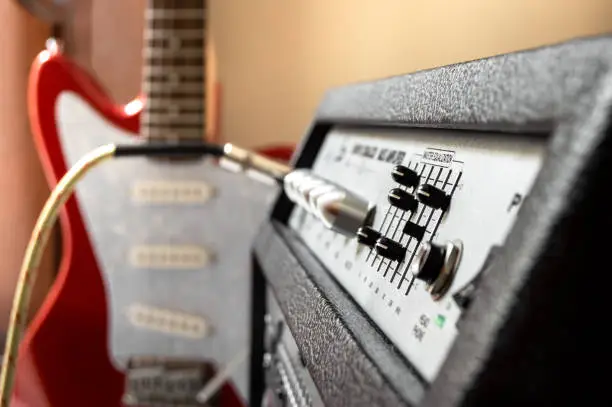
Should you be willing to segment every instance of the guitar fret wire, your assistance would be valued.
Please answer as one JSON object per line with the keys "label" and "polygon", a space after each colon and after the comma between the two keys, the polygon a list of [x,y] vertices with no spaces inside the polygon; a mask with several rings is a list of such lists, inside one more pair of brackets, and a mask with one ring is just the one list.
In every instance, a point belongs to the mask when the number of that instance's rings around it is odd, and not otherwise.
{"label": "guitar fret wire", "polygon": [[[165,9],[196,8],[205,10],[209,9],[207,0],[179,0],[181,1],[173,0],[153,0],[149,3],[151,8]],[[192,4],[188,6],[188,4]]]}
{"label": "guitar fret wire", "polygon": [[157,110],[164,109],[169,111],[182,110],[190,110],[196,112],[201,111],[205,106],[205,97],[199,98],[179,99],[175,99],[155,97],[148,97],[145,104],[144,108],[147,109]]}
{"label": "guitar fret wire", "polygon": [[143,91],[147,93],[155,92],[164,94],[169,93],[183,93],[195,96],[204,96],[205,91],[203,81],[196,81],[189,83],[187,83],[175,80],[170,80],[165,82],[146,82],[143,87]]}
{"label": "guitar fret wire", "polygon": [[142,111],[141,116],[151,115],[155,115],[182,116],[193,115],[197,116],[201,116],[204,111],[204,102],[201,105],[194,108],[186,108],[183,106],[178,106],[177,104],[173,104],[165,108],[155,107],[157,106],[151,106],[148,104],[145,105]]}
{"label": "guitar fret wire", "polygon": [[166,97],[153,97],[147,96],[146,105],[152,108],[172,108],[173,106],[177,106],[177,108],[200,108],[204,107],[204,98],[197,98],[173,99]]}
{"label": "guitar fret wire", "polygon": [[194,78],[195,79],[171,77],[165,80],[146,80],[143,86],[143,90],[163,93],[164,91],[169,92],[182,92],[186,93],[193,89],[197,89],[201,92],[205,92],[204,82],[202,79]]}
{"label": "guitar fret wire", "polygon": [[199,71],[195,72],[180,73],[173,71],[167,71],[156,74],[150,73],[145,70],[144,74],[148,75],[144,79],[158,80],[163,79],[167,80],[168,79],[172,79],[175,77],[179,77],[182,79],[194,81],[200,81],[205,78],[204,71],[204,66]]}
{"label": "guitar fret wire", "polygon": [[176,56],[185,57],[194,57],[203,56],[204,52],[203,47],[184,47],[180,45],[174,48],[172,47],[161,48],[157,47],[156,48],[148,47],[144,48],[142,54],[143,58],[154,57],[172,57]]}
{"label": "guitar fret wire", "polygon": [[152,48],[159,47],[172,48],[178,45],[188,48],[192,47],[205,49],[205,37],[194,39],[184,38],[180,38],[176,36],[171,36],[169,37],[146,40],[143,45]]}
{"label": "guitar fret wire", "polygon": [[195,75],[191,76],[187,75],[179,75],[173,72],[171,72],[166,75],[151,75],[144,78],[146,83],[165,84],[190,84],[194,86],[200,84],[204,83],[204,75]]}
{"label": "guitar fret wire", "polygon": [[[146,126],[142,128],[147,131],[149,136],[154,137],[167,137],[173,139],[177,138],[178,139],[187,137],[188,138],[201,137],[203,132],[203,127],[183,128],[171,128],[152,127]],[[177,135],[180,134],[180,136]]]}
{"label": "guitar fret wire", "polygon": [[152,75],[167,74],[170,72],[175,72],[185,74],[202,74],[204,69],[205,68],[201,65],[154,65],[146,64],[145,66],[144,73],[146,75]]}
{"label": "guitar fret wire", "polygon": [[141,118],[147,118],[155,116],[173,118],[181,118],[181,120],[193,121],[197,118],[202,118],[205,109],[193,109],[189,111],[181,111],[179,107],[174,105],[166,110],[155,109],[151,112],[146,106],[141,112]]}
{"label": "guitar fret wire", "polygon": [[145,92],[147,98],[152,99],[156,98],[159,99],[163,98],[167,100],[172,102],[173,105],[178,103],[174,103],[183,100],[204,100],[205,98],[204,93],[198,95],[185,93],[176,92],[172,93],[162,94],[155,92]]}
{"label": "guitar fret wire", "polygon": [[177,56],[157,57],[149,58],[145,60],[145,64],[149,66],[159,66],[168,69],[180,66],[185,66],[200,67],[201,70],[205,63],[203,55],[198,57],[186,57],[178,55]]}
{"label": "guitar fret wire", "polygon": [[144,137],[151,140],[165,140],[171,142],[179,142],[182,140],[194,140],[203,139],[205,132],[203,128],[197,129],[185,129],[175,130],[177,129],[162,130],[158,128],[153,128],[145,126],[141,134]]}
{"label": "guitar fret wire", "polygon": [[204,123],[196,124],[170,123],[160,124],[146,123],[142,124],[150,129],[148,130],[157,129],[167,132],[179,132],[183,130],[194,131],[202,132],[204,127]]}
{"label": "guitar fret wire", "polygon": [[[202,72],[204,68],[201,63],[184,64],[180,65],[168,63],[169,64],[158,64],[147,61],[145,67],[143,74],[147,75],[151,73],[155,75],[164,74],[169,74],[178,71],[179,73],[194,74],[198,72]],[[153,71],[149,68],[157,68],[157,71]],[[181,69],[186,68],[188,69]]]}
{"label": "guitar fret wire", "polygon": [[159,120],[159,118],[149,117],[140,117],[140,123],[142,128],[157,129],[160,131],[167,132],[173,130],[181,131],[184,130],[196,130],[201,131],[207,124],[206,119],[203,112],[198,118],[192,118],[188,121],[183,121],[181,116],[171,118],[171,121],[164,121],[166,118]]}
{"label": "guitar fret wire", "polygon": [[185,131],[203,132],[205,124],[202,120],[200,123],[181,123],[177,122],[169,123],[156,123],[140,121],[143,128],[148,128],[150,132],[152,130],[156,130],[167,133],[168,132],[178,132]]}
{"label": "guitar fret wire", "polygon": [[166,114],[170,115],[174,114],[178,115],[189,114],[194,114],[201,115],[205,113],[204,104],[202,106],[195,108],[189,108],[179,107],[174,105],[170,108],[163,108],[146,106],[142,111],[142,114]]}
{"label": "guitar fret wire", "polygon": [[142,129],[147,129],[150,133],[154,133],[164,135],[164,134],[171,135],[174,133],[184,133],[193,135],[197,134],[202,133],[203,129],[204,124],[200,125],[187,126],[179,127],[177,124],[175,128],[170,124],[163,124],[153,126],[149,126],[145,125]]}
{"label": "guitar fret wire", "polygon": [[145,12],[145,18],[148,19],[193,19],[205,19],[205,12],[204,8],[184,9],[174,9],[152,8],[148,8]]}
{"label": "guitar fret wire", "polygon": [[160,134],[183,132],[190,134],[201,132],[206,123],[205,122],[200,124],[191,126],[186,125],[183,127],[172,127],[172,124],[163,124],[153,125],[149,126],[148,123],[142,123],[143,125],[142,129],[148,129],[151,133]]}
{"label": "guitar fret wire", "polygon": [[[181,86],[177,83],[166,83],[154,82],[156,83],[142,84],[142,92],[144,92],[147,98],[158,100],[165,99],[171,100],[196,99],[200,99],[204,100],[206,96],[206,91],[202,82],[192,83],[186,83]],[[151,86],[149,85],[156,85],[160,87]]]}
{"label": "guitar fret wire", "polygon": [[161,39],[165,39],[170,36],[174,36],[178,37],[182,39],[201,39],[205,37],[205,30],[201,29],[197,29],[175,28],[171,29],[153,28],[148,28],[145,32],[144,36],[144,40]]}
{"label": "guitar fret wire", "polygon": [[192,129],[170,130],[161,131],[160,129],[156,128],[152,128],[144,127],[143,130],[142,136],[148,139],[155,140],[166,140],[170,142],[179,142],[182,140],[197,140],[202,139],[205,133],[203,129]]}
{"label": "guitar fret wire", "polygon": [[203,114],[185,113],[175,113],[177,114],[169,113],[164,114],[158,113],[147,113],[143,111],[141,121],[141,123],[158,125],[163,124],[173,124],[179,122],[182,124],[186,124],[203,125]]}

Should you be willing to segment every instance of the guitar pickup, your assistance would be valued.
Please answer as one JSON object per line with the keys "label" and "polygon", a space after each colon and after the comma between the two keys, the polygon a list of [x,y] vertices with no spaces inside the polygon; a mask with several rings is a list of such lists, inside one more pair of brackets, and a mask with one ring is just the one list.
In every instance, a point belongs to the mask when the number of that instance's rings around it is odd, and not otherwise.
{"label": "guitar pickup", "polygon": [[139,245],[130,249],[129,254],[129,263],[136,268],[161,269],[175,269],[190,270],[203,268],[210,263],[212,259],[212,255],[209,251],[202,247],[193,245]]}
{"label": "guitar pickup", "polygon": [[165,309],[147,306],[140,304],[132,304],[127,311],[127,317],[132,325],[141,328],[160,332],[176,336],[192,339],[200,339],[209,335],[211,330],[209,325],[205,319],[199,316],[172,310]]}
{"label": "guitar pickup", "polygon": [[202,361],[160,357],[149,357],[144,356],[130,359],[127,366],[125,390],[122,403],[126,406],[151,407],[199,407],[203,406],[214,407],[219,406],[219,396],[214,397],[206,404],[198,403],[197,398],[198,393],[214,375],[214,369],[212,364]]}
{"label": "guitar pickup", "polygon": [[132,191],[132,198],[133,202],[141,204],[201,204],[206,202],[214,196],[214,188],[210,185],[206,183],[197,181],[141,181],[134,184]]}

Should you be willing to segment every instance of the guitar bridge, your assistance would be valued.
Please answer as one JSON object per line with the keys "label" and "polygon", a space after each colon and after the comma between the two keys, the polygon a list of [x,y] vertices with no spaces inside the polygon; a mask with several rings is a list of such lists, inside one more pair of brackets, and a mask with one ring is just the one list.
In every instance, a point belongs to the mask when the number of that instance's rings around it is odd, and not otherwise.
{"label": "guitar bridge", "polygon": [[130,359],[127,367],[125,392],[123,398],[124,406],[145,407],[214,407],[218,405],[218,397],[214,397],[206,405],[197,401],[196,396],[199,392],[214,375],[214,370],[211,364],[206,362],[160,357],[139,357]]}

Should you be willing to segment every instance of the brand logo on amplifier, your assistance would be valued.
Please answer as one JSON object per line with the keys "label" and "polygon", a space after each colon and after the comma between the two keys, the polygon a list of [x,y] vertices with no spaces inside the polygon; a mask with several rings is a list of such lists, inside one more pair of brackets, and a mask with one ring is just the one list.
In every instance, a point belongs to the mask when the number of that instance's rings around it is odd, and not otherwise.
{"label": "brand logo on amplifier", "polygon": [[352,150],[352,154],[388,163],[395,164],[401,164],[405,156],[405,152],[397,150],[385,148],[380,149],[375,146],[371,146],[360,144],[356,144]]}
{"label": "brand logo on amplifier", "polygon": [[447,150],[442,150],[433,148],[429,148],[424,151],[423,156],[423,161],[432,164],[447,167],[451,165],[455,156],[455,152]]}

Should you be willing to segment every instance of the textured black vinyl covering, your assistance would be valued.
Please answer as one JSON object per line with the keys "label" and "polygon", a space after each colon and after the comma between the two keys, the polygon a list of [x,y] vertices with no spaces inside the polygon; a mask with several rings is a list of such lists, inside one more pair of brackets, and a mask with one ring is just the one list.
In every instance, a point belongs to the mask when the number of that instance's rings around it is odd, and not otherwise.
{"label": "textured black vinyl covering", "polygon": [[[425,391],[423,406],[571,405],[610,405],[612,386],[608,383],[612,338],[610,327],[612,269],[610,265],[612,218],[608,191],[612,185],[612,143],[608,120],[612,94],[612,38],[602,37],[584,39],[545,48],[500,56],[332,90],[325,97],[296,158],[296,166],[309,166],[329,124],[342,123],[395,126],[493,130],[507,132],[530,132],[537,136],[552,135],[543,167],[528,198],[524,202],[505,245],[482,277],[476,297],[460,325],[460,334],[437,380]],[[304,319],[299,316],[317,306],[330,306],[324,291],[311,276],[306,283],[295,284],[294,291],[308,298],[309,310],[279,299],[288,320],[310,335],[295,336],[300,349],[311,349],[309,368],[315,379],[333,377],[333,383],[317,383],[324,399],[337,401],[338,394],[344,394],[346,399],[330,405],[363,405],[364,396],[350,390],[362,379],[374,384],[384,379],[379,389],[401,395],[406,404],[414,404],[414,398],[396,387],[405,379],[392,377],[389,360],[376,360],[371,349],[384,349],[384,340],[342,320],[342,310]],[[354,340],[364,351],[342,359],[337,350],[325,352],[331,339],[335,343]],[[297,262],[298,256],[285,253],[276,259],[279,267],[290,261],[296,273],[308,273],[307,265]],[[291,206],[281,196],[272,216],[283,219]],[[398,405],[392,398],[370,395],[371,406]],[[364,377],[350,373],[365,365]],[[283,286],[284,298],[290,298],[291,286]],[[256,246],[256,255],[271,255]],[[262,267],[275,268],[273,264],[262,262]],[[363,385],[367,391],[377,391],[371,386]],[[268,281],[275,290],[274,276]]]}
{"label": "textured black vinyl covering", "polygon": [[[406,399],[416,403],[423,396],[423,385],[415,377],[403,359],[376,329],[307,249],[285,226],[276,224],[264,225],[262,233],[256,243],[259,264],[267,279],[272,282],[273,292],[284,314],[288,316],[287,323],[300,349],[301,356],[319,390],[326,405],[337,407],[401,406],[406,405]],[[384,377],[392,377],[391,382]],[[357,333],[357,339],[351,332]]]}
{"label": "textured black vinyl covering", "polygon": [[469,128],[522,131],[526,127],[548,129],[551,124],[567,118],[575,112],[581,96],[600,86],[602,78],[608,74],[612,60],[612,36],[577,40],[565,44],[510,54],[443,67],[366,83],[356,84],[331,90],[326,95],[318,110],[316,120],[371,122],[386,124],[424,125],[431,127]]}

